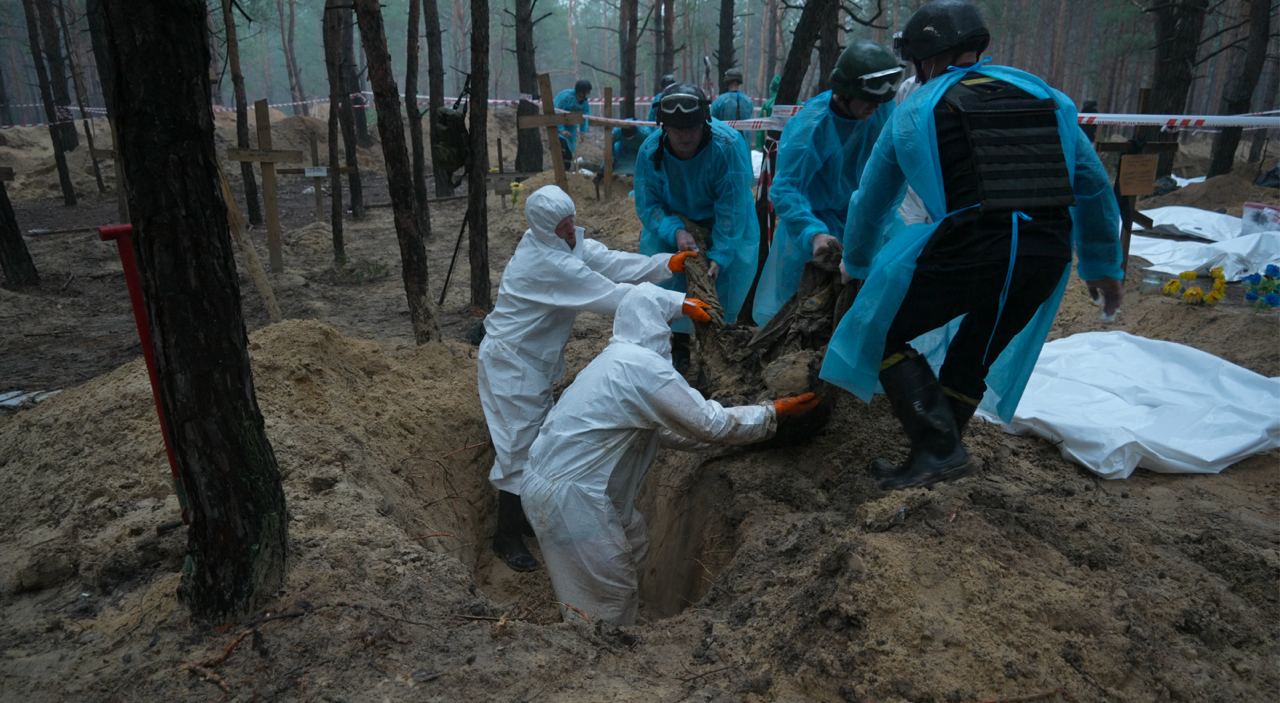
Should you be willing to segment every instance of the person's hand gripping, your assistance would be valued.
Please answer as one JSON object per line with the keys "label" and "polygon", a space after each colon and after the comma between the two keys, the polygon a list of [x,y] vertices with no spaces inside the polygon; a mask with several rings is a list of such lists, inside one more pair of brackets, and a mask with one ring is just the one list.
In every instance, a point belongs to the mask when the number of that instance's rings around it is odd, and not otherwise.
{"label": "person's hand gripping", "polygon": [[712,310],[708,304],[701,300],[696,298],[689,297],[685,299],[682,307],[682,311],[685,316],[698,323],[707,324],[712,322]]}
{"label": "person's hand gripping", "polygon": [[822,399],[813,392],[806,392],[798,395],[782,397],[774,400],[772,404],[778,417],[806,414],[818,406]]}
{"label": "person's hand gripping", "polygon": [[684,251],[679,251],[671,256],[667,265],[669,270],[673,273],[684,273],[686,266],[686,259],[699,256],[699,252],[695,250],[686,250]]}

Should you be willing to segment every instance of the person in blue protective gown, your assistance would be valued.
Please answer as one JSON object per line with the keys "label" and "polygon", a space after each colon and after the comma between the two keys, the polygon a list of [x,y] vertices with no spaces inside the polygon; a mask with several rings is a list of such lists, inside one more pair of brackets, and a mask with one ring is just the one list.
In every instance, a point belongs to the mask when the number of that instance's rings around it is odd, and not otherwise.
{"label": "person in blue protective gown", "polygon": [[[580,112],[587,116],[591,114],[588,98],[592,89],[591,83],[584,79],[576,82],[573,88],[564,90],[556,95],[553,104],[556,109],[572,112]],[[576,149],[578,133],[588,133],[589,123],[585,121],[580,125],[558,125],[558,134],[562,155],[566,170],[570,170]]]}
{"label": "person in blue protective gown", "polygon": [[[660,80],[660,84],[659,95],[668,88],[677,82],[674,74],[664,74]],[[648,113],[647,121],[652,122],[657,122],[658,97],[655,97],[651,103]]]}
{"label": "person in blue protective gown", "polygon": [[[749,119],[753,116],[754,106],[750,98],[741,89],[743,82],[743,74],[741,68],[730,68],[725,73],[723,79],[724,90],[711,104],[711,116],[724,122]],[[749,139],[747,132],[739,131],[745,139]]]}
{"label": "person in blue protective gown", "polygon": [[[752,284],[758,259],[759,231],[752,192],[753,176],[748,146],[732,128],[710,117],[707,100],[700,89],[690,84],[674,84],[660,96],[658,120],[660,127],[643,142],[637,157],[634,183],[636,212],[643,227],[639,245],[640,253],[649,254],[698,249],[682,218],[706,228],[710,235],[709,249],[705,253],[726,321],[736,321]],[[679,368],[687,364],[689,336],[693,328],[686,319],[674,321],[673,355]],[[683,274],[662,284],[674,290],[686,291],[687,282]]]}
{"label": "person in blue protective gown", "polygon": [[[1060,304],[1075,253],[1079,273],[1108,316],[1116,313],[1122,298],[1118,208],[1106,172],[1078,125],[1073,102],[1032,74],[978,60],[991,39],[977,8],[958,0],[938,0],[922,7],[907,21],[902,38],[903,56],[914,63],[920,87],[900,106],[881,135],[848,210],[842,266],[848,277],[866,280],[856,300],[835,331],[820,376],[869,401],[879,382],[912,447],[900,466],[879,459],[871,467],[885,490],[924,485],[965,475],[970,464],[960,436],[980,403],[1006,421],[1011,419]],[[905,225],[895,213],[907,184],[918,193],[933,222]]]}
{"label": "person in blue protective gown", "polygon": [[634,174],[636,158],[641,146],[652,130],[642,125],[613,127],[613,172],[617,174],[630,175]]}
{"label": "person in blue protective gown", "polygon": [[[811,98],[797,115],[787,122],[778,146],[777,167],[769,192],[778,223],[757,289],[752,313],[756,324],[766,325],[796,292],[807,261],[829,259],[834,267],[851,195],[858,187],[861,172],[884,125],[892,114],[895,89],[904,72],[891,51],[870,41],[859,41],[844,49],[830,77],[831,89]],[[834,254],[828,258],[821,255],[828,249]]]}

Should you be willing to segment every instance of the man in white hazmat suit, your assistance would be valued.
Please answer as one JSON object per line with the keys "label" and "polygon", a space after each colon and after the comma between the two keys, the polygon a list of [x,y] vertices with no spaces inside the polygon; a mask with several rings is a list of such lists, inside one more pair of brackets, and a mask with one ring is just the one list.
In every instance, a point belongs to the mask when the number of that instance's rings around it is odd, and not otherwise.
{"label": "man in white hazmat suit", "polygon": [[633,283],[666,281],[673,273],[683,271],[688,252],[648,256],[611,251],[600,243],[585,237],[583,229],[575,226],[576,207],[569,195],[556,186],[544,186],[529,196],[524,207],[529,225],[503,273],[495,306],[485,320],[485,336],[479,348],[477,376],[478,390],[496,455],[489,479],[499,491],[498,525],[492,547],[514,571],[534,570],[538,565],[523,543],[522,534],[527,528],[520,506],[521,478],[528,460],[528,450],[553,402],[552,387],[564,372],[563,350],[579,310],[611,314]]}
{"label": "man in white hazmat suit", "polygon": [[776,430],[778,416],[805,413],[819,403],[813,392],[758,405],[726,408],[699,395],[672,366],[669,322],[681,314],[683,294],[643,283],[626,294],[615,314],[613,336],[605,350],[578,375],[548,416],[533,445],[523,487],[524,504],[539,541],[558,601],[593,617],[617,624],[634,623],[638,605],[638,578],[648,543],[644,520],[633,504],[659,445],[697,450],[707,443],[743,444],[771,438]]}

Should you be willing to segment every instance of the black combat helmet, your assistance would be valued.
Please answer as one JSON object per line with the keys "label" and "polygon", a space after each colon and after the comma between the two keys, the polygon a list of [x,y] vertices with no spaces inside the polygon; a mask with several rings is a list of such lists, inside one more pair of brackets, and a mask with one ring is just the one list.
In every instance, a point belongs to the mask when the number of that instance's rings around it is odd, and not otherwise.
{"label": "black combat helmet", "polygon": [[916,11],[908,20],[902,32],[900,44],[901,57],[905,60],[916,62],[947,52],[974,51],[980,53],[985,50],[990,40],[990,34],[978,8],[965,0],[933,0]]}
{"label": "black combat helmet", "polygon": [[686,83],[677,83],[666,88],[659,97],[656,113],[657,122],[660,126],[680,128],[693,127],[710,122],[709,104],[702,90],[695,85]]}
{"label": "black combat helmet", "polygon": [[592,84],[586,79],[580,79],[575,84],[574,88],[576,93],[582,94],[591,92],[592,88]]}
{"label": "black combat helmet", "polygon": [[904,74],[904,70],[890,51],[868,39],[855,42],[843,50],[829,78],[829,84],[833,92],[840,97],[852,97],[871,103],[884,103],[894,99],[897,87]]}

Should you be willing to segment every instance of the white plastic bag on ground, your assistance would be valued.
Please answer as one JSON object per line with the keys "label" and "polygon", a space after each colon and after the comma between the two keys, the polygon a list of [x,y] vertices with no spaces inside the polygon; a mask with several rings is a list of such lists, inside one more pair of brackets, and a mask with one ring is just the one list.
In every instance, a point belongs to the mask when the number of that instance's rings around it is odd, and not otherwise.
{"label": "white plastic bag on ground", "polygon": [[1196,271],[1202,275],[1208,275],[1212,268],[1222,266],[1227,281],[1236,281],[1250,274],[1264,270],[1268,264],[1280,264],[1280,232],[1259,232],[1221,242],[1207,243],[1174,240],[1133,235],[1130,244],[1130,254],[1151,262],[1151,270],[1174,275],[1187,271]]}
{"label": "white plastic bag on ground", "polygon": [[[1145,215],[1153,220],[1153,227],[1164,225],[1171,225],[1185,232],[1217,242],[1222,242],[1241,236],[1242,218],[1188,206],[1165,206],[1141,211]],[[1141,228],[1135,224],[1135,231]]]}
{"label": "white plastic bag on ground", "polygon": [[1163,473],[1216,473],[1248,457],[1280,446],[1280,378],[1267,378],[1202,351],[1186,346],[1113,331],[1082,333],[1051,342],[1044,347],[1012,423],[1005,429],[1019,434],[1032,433],[1059,444],[1062,454],[1106,479],[1128,478],[1137,467]]}

